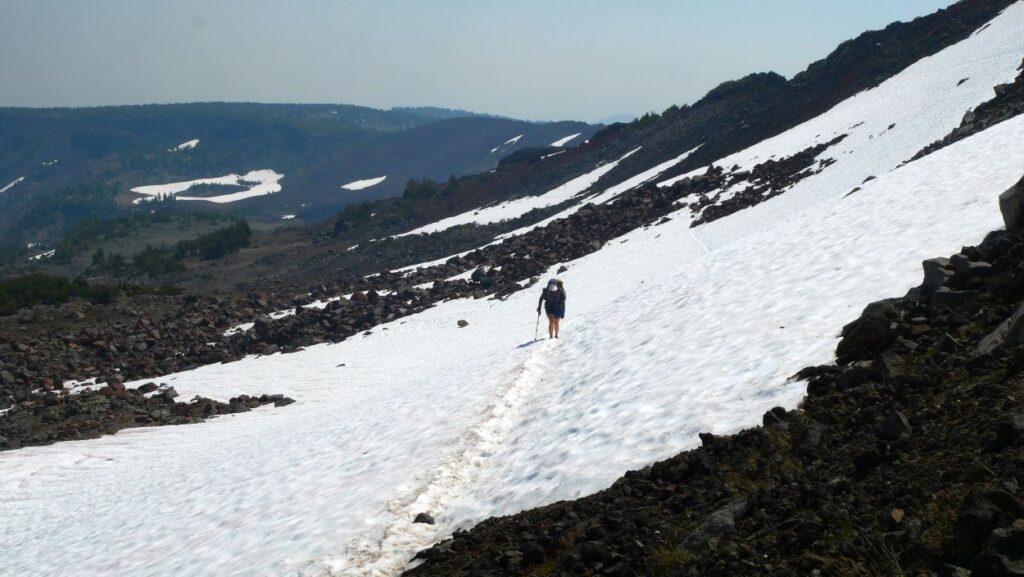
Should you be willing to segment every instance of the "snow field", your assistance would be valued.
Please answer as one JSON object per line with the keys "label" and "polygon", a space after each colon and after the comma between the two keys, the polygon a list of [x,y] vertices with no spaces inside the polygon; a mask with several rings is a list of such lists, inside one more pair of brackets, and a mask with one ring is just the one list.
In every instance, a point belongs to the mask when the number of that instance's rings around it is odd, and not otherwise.
{"label": "snow field", "polygon": [[[226,176],[158,185],[151,185],[135,187],[131,191],[146,196],[133,200],[135,204],[164,196],[175,196],[178,200],[211,202],[220,204],[234,202],[246,199],[280,192],[282,188],[279,182],[284,176],[268,169],[251,171],[243,175],[231,174]],[[237,185],[250,186],[247,190],[233,193],[208,197],[192,197],[180,195],[196,185]]]}

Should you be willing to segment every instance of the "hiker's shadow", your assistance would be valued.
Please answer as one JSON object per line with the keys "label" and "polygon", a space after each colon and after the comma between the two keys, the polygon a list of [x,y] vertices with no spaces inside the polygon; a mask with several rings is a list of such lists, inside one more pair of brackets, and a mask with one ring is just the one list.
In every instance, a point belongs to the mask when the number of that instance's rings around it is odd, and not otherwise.
{"label": "hiker's shadow", "polygon": [[528,347],[542,341],[538,340],[530,340],[516,347],[518,349],[522,349]]}

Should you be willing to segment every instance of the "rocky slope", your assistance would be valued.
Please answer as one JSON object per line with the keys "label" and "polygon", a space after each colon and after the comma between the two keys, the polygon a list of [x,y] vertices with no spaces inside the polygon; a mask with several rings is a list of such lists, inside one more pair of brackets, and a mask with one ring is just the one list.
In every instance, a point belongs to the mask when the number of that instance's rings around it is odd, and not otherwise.
{"label": "rocky slope", "polygon": [[[901,297],[874,303],[842,331],[835,365],[807,368],[795,376],[808,382],[807,396],[798,410],[774,409],[764,415],[763,426],[728,436],[701,435],[702,447],[625,475],[609,488],[591,496],[485,522],[421,553],[410,577],[528,575],[702,576],[713,575],[832,575],[1007,576],[1024,574],[1024,283],[1024,223],[1012,209],[1006,210],[1009,231],[993,231],[978,247],[966,247],[948,259],[926,260],[924,282]],[[1023,181],[1003,206],[1019,205]]]}

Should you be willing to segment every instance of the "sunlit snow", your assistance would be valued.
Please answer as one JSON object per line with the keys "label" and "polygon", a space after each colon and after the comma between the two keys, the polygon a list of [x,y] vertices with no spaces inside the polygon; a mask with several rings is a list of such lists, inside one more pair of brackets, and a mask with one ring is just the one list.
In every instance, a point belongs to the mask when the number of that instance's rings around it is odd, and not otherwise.
{"label": "sunlit snow", "polygon": [[388,177],[386,176],[354,181],[341,186],[341,188],[354,191],[368,188],[381,183]]}
{"label": "sunlit snow", "polygon": [[570,141],[580,136],[583,133],[576,133],[571,135],[570,135],[557,140],[551,143],[550,146],[555,147],[561,147],[566,145]]}

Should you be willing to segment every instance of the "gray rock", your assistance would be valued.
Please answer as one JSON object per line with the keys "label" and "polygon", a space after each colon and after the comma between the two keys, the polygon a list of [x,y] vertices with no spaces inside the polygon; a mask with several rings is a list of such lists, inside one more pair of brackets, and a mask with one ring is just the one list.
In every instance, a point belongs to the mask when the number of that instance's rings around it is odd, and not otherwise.
{"label": "gray rock", "polygon": [[425,512],[423,512],[416,515],[413,522],[415,523],[432,525],[435,524],[435,521],[431,515]]}
{"label": "gray rock", "polygon": [[798,450],[805,452],[812,452],[820,445],[827,428],[822,424],[811,421],[801,435],[797,446]]}
{"label": "gray rock", "polygon": [[971,565],[972,577],[1024,577],[1024,529],[1010,527],[1012,528],[996,528],[986,541],[982,553],[973,558]]}
{"label": "gray rock", "polygon": [[931,300],[931,305],[936,308],[940,307],[957,308],[979,294],[979,291],[969,290],[953,290],[946,287],[942,287],[933,294]]}
{"label": "gray rock", "polygon": [[968,276],[990,276],[992,273],[992,264],[981,261],[972,261],[963,254],[955,254],[950,257],[950,262],[956,273]]}
{"label": "gray rock", "polygon": [[978,354],[983,355],[993,352],[997,347],[1002,346],[1007,349],[1012,348],[1024,341],[1024,305],[1020,305],[1013,314],[988,335],[981,340],[977,348]]}
{"label": "gray rock", "polygon": [[1019,231],[1024,230],[1024,178],[1023,178],[999,196],[1000,209],[1002,214],[1006,230],[1011,231]]}
{"label": "gray rock", "polygon": [[858,319],[845,326],[842,331],[842,339],[838,345],[836,351],[837,359],[840,364],[846,364],[852,361],[870,359],[883,350],[896,339],[897,333],[892,321],[900,315],[892,299],[875,302],[869,304]]}
{"label": "gray rock", "polygon": [[949,269],[950,260],[945,258],[934,258],[923,261],[924,277],[924,281],[921,288],[922,296],[928,297],[944,286],[953,275],[953,271]]}
{"label": "gray rock", "polygon": [[750,505],[748,497],[742,497],[733,501],[710,515],[692,532],[681,542],[684,548],[692,552],[698,552],[704,550],[708,545],[709,540],[722,536],[732,531],[735,527],[736,519],[746,513]]}
{"label": "gray rock", "polygon": [[467,327],[469,323],[465,320],[460,320],[457,321],[458,328],[462,328]]}

